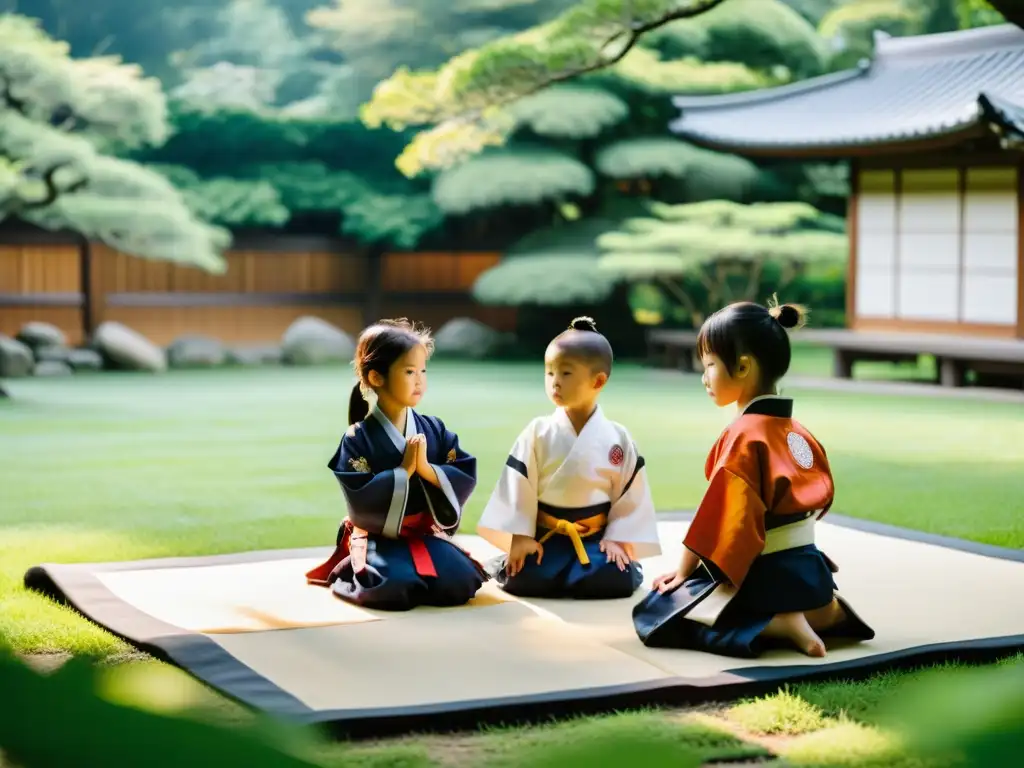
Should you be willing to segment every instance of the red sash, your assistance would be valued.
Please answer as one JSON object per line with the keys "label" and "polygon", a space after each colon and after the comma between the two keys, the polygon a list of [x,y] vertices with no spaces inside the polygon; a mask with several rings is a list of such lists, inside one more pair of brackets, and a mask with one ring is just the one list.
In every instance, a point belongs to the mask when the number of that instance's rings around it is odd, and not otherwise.
{"label": "red sash", "polygon": [[[419,513],[405,517],[399,535],[408,545],[417,574],[423,577],[437,577],[437,572],[425,542],[426,537],[437,533],[431,516],[427,513]],[[338,576],[333,572],[350,554],[350,544],[353,525],[347,517],[340,528],[335,549],[331,556],[325,562],[305,573],[308,583],[328,587]],[[483,572],[483,567],[473,559],[474,564]]]}

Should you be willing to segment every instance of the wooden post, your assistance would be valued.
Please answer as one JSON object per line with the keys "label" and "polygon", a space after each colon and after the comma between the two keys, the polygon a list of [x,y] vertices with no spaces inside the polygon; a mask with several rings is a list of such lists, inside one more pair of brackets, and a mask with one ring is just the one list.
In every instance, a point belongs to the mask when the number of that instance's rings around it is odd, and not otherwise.
{"label": "wooden post", "polygon": [[80,290],[82,298],[81,311],[82,321],[83,344],[88,342],[95,328],[95,319],[93,311],[92,270],[92,256],[91,243],[83,236],[79,236],[80,276]]}
{"label": "wooden post", "polygon": [[946,357],[938,361],[940,384],[945,387],[961,387],[965,385],[966,381],[966,367],[962,361]]}
{"label": "wooden post", "polygon": [[847,224],[849,248],[845,300],[845,327],[853,330],[856,314],[856,300],[858,241],[858,228],[860,197],[860,164],[854,159],[849,162],[849,178],[850,188],[847,205]]}
{"label": "wooden post", "polygon": [[383,249],[376,245],[371,245],[366,252],[366,282],[365,301],[363,307],[363,320],[364,326],[368,326],[380,319],[382,288],[383,260],[384,256]]}
{"label": "wooden post", "polygon": [[843,349],[839,347],[835,347],[833,351],[833,377],[843,379],[853,379],[853,371],[854,357],[851,351]]}
{"label": "wooden post", "polygon": [[1017,167],[1018,224],[1017,229],[1018,244],[1017,273],[1017,325],[1016,334],[1019,339],[1024,339],[1024,162]]}

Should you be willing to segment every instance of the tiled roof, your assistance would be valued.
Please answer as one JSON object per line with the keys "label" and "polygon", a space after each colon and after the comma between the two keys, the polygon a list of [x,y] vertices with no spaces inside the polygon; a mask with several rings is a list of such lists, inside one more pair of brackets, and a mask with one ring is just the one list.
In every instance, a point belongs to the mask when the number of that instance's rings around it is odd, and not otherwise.
{"label": "tiled roof", "polygon": [[693,142],[742,152],[802,150],[841,154],[844,149],[885,145],[988,130],[993,122],[1006,133],[1024,138],[1024,29],[1008,24],[965,31],[901,38],[878,35],[874,59],[855,69],[826,75],[785,86],[746,93],[701,97],[677,97],[673,101],[682,113],[671,125],[673,132]]}

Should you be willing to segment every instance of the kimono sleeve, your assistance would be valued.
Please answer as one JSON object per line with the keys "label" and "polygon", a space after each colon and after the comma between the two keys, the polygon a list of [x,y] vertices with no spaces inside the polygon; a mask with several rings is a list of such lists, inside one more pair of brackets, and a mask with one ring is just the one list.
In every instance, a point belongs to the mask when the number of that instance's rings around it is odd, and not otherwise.
{"label": "kimono sleeve", "polygon": [[640,453],[634,441],[626,434],[624,458],[622,464],[622,472],[618,485],[618,498],[614,500],[608,515],[608,521],[603,538],[610,541],[631,544],[636,558],[640,559],[660,555],[661,549],[657,525],[656,513],[647,477],[645,459]]}
{"label": "kimono sleeve", "polygon": [[765,517],[767,509],[757,489],[760,472],[756,445],[741,445],[730,448],[721,458],[710,477],[710,483],[684,539],[684,545],[698,556],[716,577],[723,576],[737,589],[741,586],[755,558],[762,552],[765,542]]}
{"label": "kimono sleeve", "polygon": [[375,465],[382,459],[374,453],[364,431],[351,428],[345,435],[329,464],[341,488],[349,509],[349,518],[352,524],[371,533],[397,539],[409,500],[410,480],[409,473],[401,467],[388,468]]}
{"label": "kimono sleeve", "polygon": [[477,482],[477,459],[461,447],[457,433],[447,429],[443,422],[438,419],[436,423],[440,453],[444,458],[442,463],[431,463],[439,483],[439,487],[435,487],[430,483],[424,481],[423,486],[432,517],[437,525],[447,533],[454,533],[461,521],[461,517],[464,506],[475,489]]}
{"label": "kimono sleeve", "polygon": [[538,504],[538,467],[536,457],[536,419],[522,431],[514,443],[506,460],[496,485],[485,507],[477,527],[478,534],[491,544],[507,552],[513,535],[535,536]]}

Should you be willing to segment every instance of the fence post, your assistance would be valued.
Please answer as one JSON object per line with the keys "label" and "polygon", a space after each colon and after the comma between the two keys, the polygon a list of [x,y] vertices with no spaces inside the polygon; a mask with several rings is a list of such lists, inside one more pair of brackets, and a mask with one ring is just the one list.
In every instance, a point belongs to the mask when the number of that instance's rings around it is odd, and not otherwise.
{"label": "fence post", "polygon": [[82,297],[81,312],[81,321],[83,336],[83,343],[87,343],[93,333],[95,322],[93,311],[92,271],[92,255],[91,244],[86,237],[80,235],[76,238],[79,240],[80,274],[80,292]]}
{"label": "fence post", "polygon": [[366,251],[366,299],[363,306],[363,321],[364,327],[373,324],[380,318],[382,286],[383,258],[384,254],[382,249],[376,245],[370,245]]}

